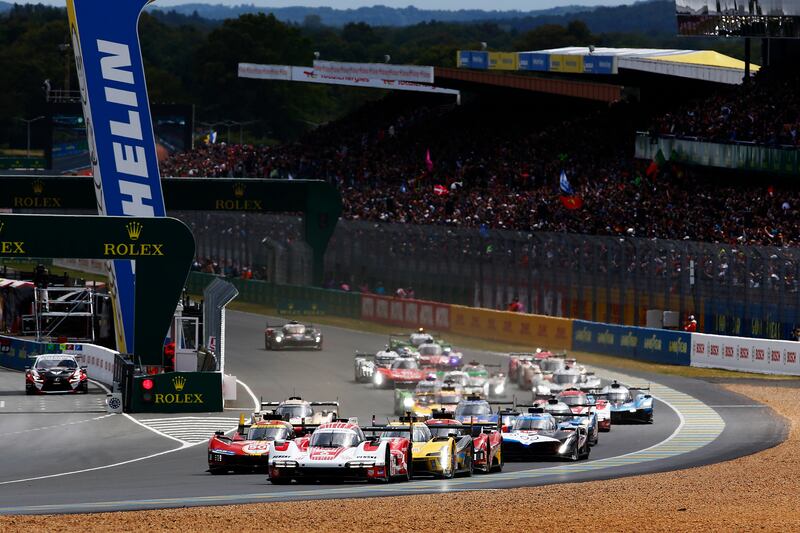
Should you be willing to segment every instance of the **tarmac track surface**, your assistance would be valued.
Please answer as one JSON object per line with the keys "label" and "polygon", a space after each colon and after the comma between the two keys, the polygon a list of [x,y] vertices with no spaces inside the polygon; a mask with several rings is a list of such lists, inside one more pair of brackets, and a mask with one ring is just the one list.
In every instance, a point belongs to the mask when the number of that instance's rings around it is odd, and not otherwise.
{"label": "tarmac track surface", "polygon": [[[447,481],[427,480],[385,485],[360,484],[271,486],[263,473],[215,476],[208,474],[205,443],[194,445],[184,426],[203,422],[197,416],[184,423],[175,415],[135,415],[136,419],[171,436],[159,434],[126,416],[105,414],[103,407],[104,391],[94,386],[88,395],[25,396],[20,372],[0,371],[0,503],[0,514],[61,513],[175,507],[195,505],[406,494],[535,485],[617,477],[707,464],[759,451],[779,443],[786,436],[784,422],[766,407],[704,381],[653,374],[635,373],[636,382],[653,381],[671,406],[657,400],[653,425],[614,425],[610,433],[603,433],[588,462],[569,464],[548,462],[506,463],[503,474],[479,475]],[[393,392],[353,382],[353,352],[379,349],[387,340],[385,336],[323,326],[325,350],[267,352],[263,347],[264,316],[238,312],[228,312],[226,373],[234,374],[265,400],[281,400],[292,394],[315,400],[339,400],[341,414],[368,421],[374,413],[380,422],[392,415]],[[239,386],[236,408],[196,429],[202,439],[217,420],[221,426],[253,408],[253,399]],[[507,359],[501,354],[464,350],[465,359],[507,365]],[[527,404],[530,395],[510,384],[508,392]],[[631,373],[617,369],[604,369],[613,372]]]}

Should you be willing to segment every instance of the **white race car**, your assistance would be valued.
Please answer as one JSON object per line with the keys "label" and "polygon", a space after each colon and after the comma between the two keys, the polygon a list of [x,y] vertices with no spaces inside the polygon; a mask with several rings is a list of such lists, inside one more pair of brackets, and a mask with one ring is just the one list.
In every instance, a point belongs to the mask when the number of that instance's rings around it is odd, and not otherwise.
{"label": "white race car", "polygon": [[407,467],[411,462],[411,442],[408,438],[402,445],[379,437],[367,438],[363,431],[355,421],[337,421],[319,426],[307,441],[275,441],[269,460],[269,481],[274,484],[285,484],[295,480],[365,480],[389,482],[392,478],[409,479],[412,471]]}

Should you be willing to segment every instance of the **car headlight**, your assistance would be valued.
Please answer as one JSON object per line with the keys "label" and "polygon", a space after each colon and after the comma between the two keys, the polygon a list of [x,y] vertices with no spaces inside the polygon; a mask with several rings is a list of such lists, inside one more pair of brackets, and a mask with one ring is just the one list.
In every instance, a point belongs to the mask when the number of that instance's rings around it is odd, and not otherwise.
{"label": "car headlight", "polygon": [[276,342],[280,342],[282,341],[282,337],[278,335],[279,336],[275,336],[275,340]]}
{"label": "car headlight", "polygon": [[315,338],[315,342],[319,343],[321,341],[321,337],[320,336],[316,336]]}
{"label": "car headlight", "polygon": [[502,383],[495,387],[495,394],[498,395],[502,395],[504,392],[504,384]]}
{"label": "car headlight", "polygon": [[563,444],[559,447],[558,453],[563,454],[567,452],[571,446],[572,442],[575,437],[575,435],[573,434],[565,440]]}
{"label": "car headlight", "polygon": [[546,395],[550,393],[550,388],[546,386],[542,385],[538,385],[537,384],[536,389],[537,394]]}
{"label": "car headlight", "polygon": [[403,400],[403,404],[405,408],[410,408],[414,406],[414,402],[413,398],[409,397],[407,397]]}
{"label": "car headlight", "polygon": [[374,383],[377,385],[381,385],[383,382],[383,377],[382,373],[379,372],[375,374],[374,379]]}

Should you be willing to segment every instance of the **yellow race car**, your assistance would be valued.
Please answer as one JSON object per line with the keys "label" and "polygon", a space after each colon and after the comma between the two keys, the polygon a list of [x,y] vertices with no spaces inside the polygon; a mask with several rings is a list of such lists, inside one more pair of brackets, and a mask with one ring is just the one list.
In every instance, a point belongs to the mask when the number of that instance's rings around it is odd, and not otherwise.
{"label": "yellow race car", "polygon": [[434,437],[429,428],[420,418],[402,416],[400,420],[380,427],[380,438],[392,441],[391,447],[405,448],[410,437],[412,449],[413,476],[424,475],[432,475],[444,478],[451,478],[458,474],[472,475],[473,471],[474,451],[472,439],[470,435],[459,435],[455,432],[445,436]]}
{"label": "yellow race car", "polygon": [[411,412],[415,417],[430,418],[433,412],[439,411],[454,412],[456,407],[463,397],[463,394],[460,388],[449,386],[443,386],[439,390],[427,392],[414,392],[410,399],[404,402],[404,412]]}

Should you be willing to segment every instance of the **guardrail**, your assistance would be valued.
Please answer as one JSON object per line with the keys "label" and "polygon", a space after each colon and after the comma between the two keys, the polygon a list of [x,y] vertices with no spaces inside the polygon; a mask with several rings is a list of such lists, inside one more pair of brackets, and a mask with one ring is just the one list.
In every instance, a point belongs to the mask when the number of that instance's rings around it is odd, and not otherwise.
{"label": "guardrail", "polygon": [[694,333],[691,337],[691,365],[698,367],[720,368],[741,371],[772,374],[800,375],[800,362],[797,357],[800,350],[800,343],[792,341],[769,340],[750,338],[713,335]]}
{"label": "guardrail", "polygon": [[[308,317],[330,315],[352,318],[361,318],[361,294],[303,286],[275,284],[263,281],[232,278],[224,278],[236,287],[239,292],[238,301],[257,304],[276,309],[277,313],[285,316]],[[202,294],[203,289],[218,276],[193,271],[187,281],[187,290],[194,294]]]}

